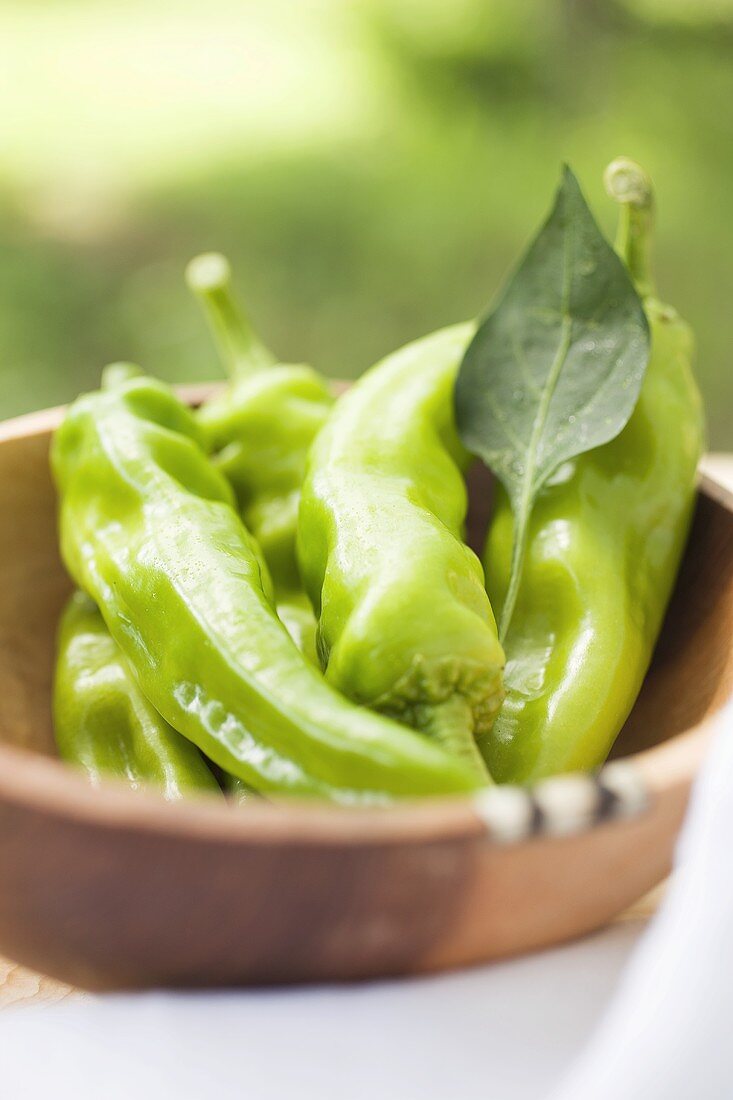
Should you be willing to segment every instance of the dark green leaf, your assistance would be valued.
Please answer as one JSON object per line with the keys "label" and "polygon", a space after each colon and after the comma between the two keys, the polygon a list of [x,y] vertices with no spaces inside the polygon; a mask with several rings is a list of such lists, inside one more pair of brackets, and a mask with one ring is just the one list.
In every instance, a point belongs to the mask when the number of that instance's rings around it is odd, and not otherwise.
{"label": "dark green leaf", "polygon": [[625,426],[636,404],[649,357],[650,338],[642,304],[624,265],[600,232],[572,171],[566,166],[551,214],[503,292],[495,309],[482,321],[460,367],[455,393],[457,427],[465,445],[485,462],[508,490],[515,517],[515,543],[510,584],[502,620],[503,637],[511,615],[523,557],[528,518],[538,492],[561,463],[613,439]]}

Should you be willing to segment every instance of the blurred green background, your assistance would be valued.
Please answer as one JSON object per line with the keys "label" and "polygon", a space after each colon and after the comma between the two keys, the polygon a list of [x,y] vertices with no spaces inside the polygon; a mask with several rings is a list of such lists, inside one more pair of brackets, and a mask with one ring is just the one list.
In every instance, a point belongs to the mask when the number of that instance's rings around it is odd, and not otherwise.
{"label": "blurred green background", "polygon": [[130,358],[171,380],[190,380],[219,374],[203,324],[182,283],[183,265],[194,252],[215,247],[231,255],[249,312],[268,343],[285,359],[310,361],[333,375],[354,376],[388,349],[425,331],[483,310],[548,208],[563,158],[572,163],[603,225],[612,233],[614,216],[600,184],[605,163],[620,152],[641,160],[656,180],[659,204],[657,266],[662,293],[693,322],[698,336],[698,373],[706,395],[712,445],[732,448],[733,374],[728,366],[733,344],[733,0],[208,0],[4,0],[0,5],[0,416],[60,402],[95,383],[102,363]]}

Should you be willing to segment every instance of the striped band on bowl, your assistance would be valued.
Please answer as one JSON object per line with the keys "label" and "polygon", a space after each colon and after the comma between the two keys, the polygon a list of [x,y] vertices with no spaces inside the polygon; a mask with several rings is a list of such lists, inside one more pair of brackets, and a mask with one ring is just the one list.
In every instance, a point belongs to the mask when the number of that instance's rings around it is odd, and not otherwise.
{"label": "striped band on bowl", "polygon": [[631,761],[618,760],[609,764],[593,775],[574,773],[541,780],[531,787],[503,785],[489,788],[474,798],[473,806],[492,839],[500,843],[514,843],[538,836],[566,836],[582,832],[604,822],[634,816],[644,811],[649,804],[649,796],[640,772]]}

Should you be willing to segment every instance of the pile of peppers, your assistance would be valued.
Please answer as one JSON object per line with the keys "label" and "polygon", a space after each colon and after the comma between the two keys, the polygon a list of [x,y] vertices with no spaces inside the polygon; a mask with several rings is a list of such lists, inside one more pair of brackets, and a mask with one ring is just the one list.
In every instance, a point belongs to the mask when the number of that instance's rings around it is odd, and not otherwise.
{"label": "pile of peppers", "polygon": [[154,786],[169,800],[207,792],[239,802],[290,795],[376,805],[401,798],[472,793],[493,782],[529,782],[558,772],[593,769],[603,762],[635,701],[661,627],[691,521],[703,434],[701,404],[690,366],[692,335],[675,311],[655,297],[647,260],[651,225],[648,197],[623,194],[618,249],[642,298],[652,335],[651,359],[633,416],[614,440],[580,456],[542,491],[531,516],[528,547],[510,631],[500,645],[494,612],[506,596],[512,551],[512,514],[506,494],[498,489],[482,561],[463,541],[468,498],[463,475],[472,459],[458,439],[452,394],[460,362],[477,326],[472,322],[438,331],[386,357],[337,400],[333,387],[310,366],[281,364],[261,342],[232,296],[230,266],[218,253],[197,257],[186,278],[206,316],[230,380],[199,408],[191,409],[168,387],[127,363],[114,364],[103,371],[101,388],[72,403],[52,443],[62,557],[76,588],[61,618],[54,692],[54,721],[59,754],[97,783],[114,776],[133,788]]}

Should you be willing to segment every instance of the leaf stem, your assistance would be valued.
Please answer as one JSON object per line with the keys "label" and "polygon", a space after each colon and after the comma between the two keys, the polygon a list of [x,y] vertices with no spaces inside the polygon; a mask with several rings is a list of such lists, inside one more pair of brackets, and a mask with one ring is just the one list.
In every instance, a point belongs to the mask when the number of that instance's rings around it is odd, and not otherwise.
{"label": "leaf stem", "polygon": [[650,260],[651,237],[654,215],[654,200],[652,183],[645,171],[634,160],[620,156],[609,164],[604,174],[604,182],[608,195],[621,206],[615,246],[616,251],[625,262],[642,298],[651,297],[655,292]]}
{"label": "leaf stem", "polygon": [[224,255],[212,252],[199,255],[190,261],[186,269],[186,283],[202,304],[219,353],[230,378],[240,378],[273,364],[276,360],[266,347],[262,344],[244,313],[239,309],[231,293],[231,266]]}
{"label": "leaf stem", "polygon": [[515,511],[515,522],[513,536],[509,586],[506,595],[502,609],[499,628],[499,640],[503,646],[506,639],[517,600],[527,541],[529,512],[528,504],[521,503]]}
{"label": "leaf stem", "polygon": [[[527,457],[526,469],[517,506],[513,508],[515,520],[510,571],[510,579],[500,619],[499,637],[501,644],[505,642],[517,600],[528,535],[528,524],[537,487],[532,480],[538,444],[543,432],[552,397],[569,349],[572,331],[572,318],[566,313],[563,318],[561,337],[542,398],[533,430]],[[569,294],[569,286],[563,293]]]}

